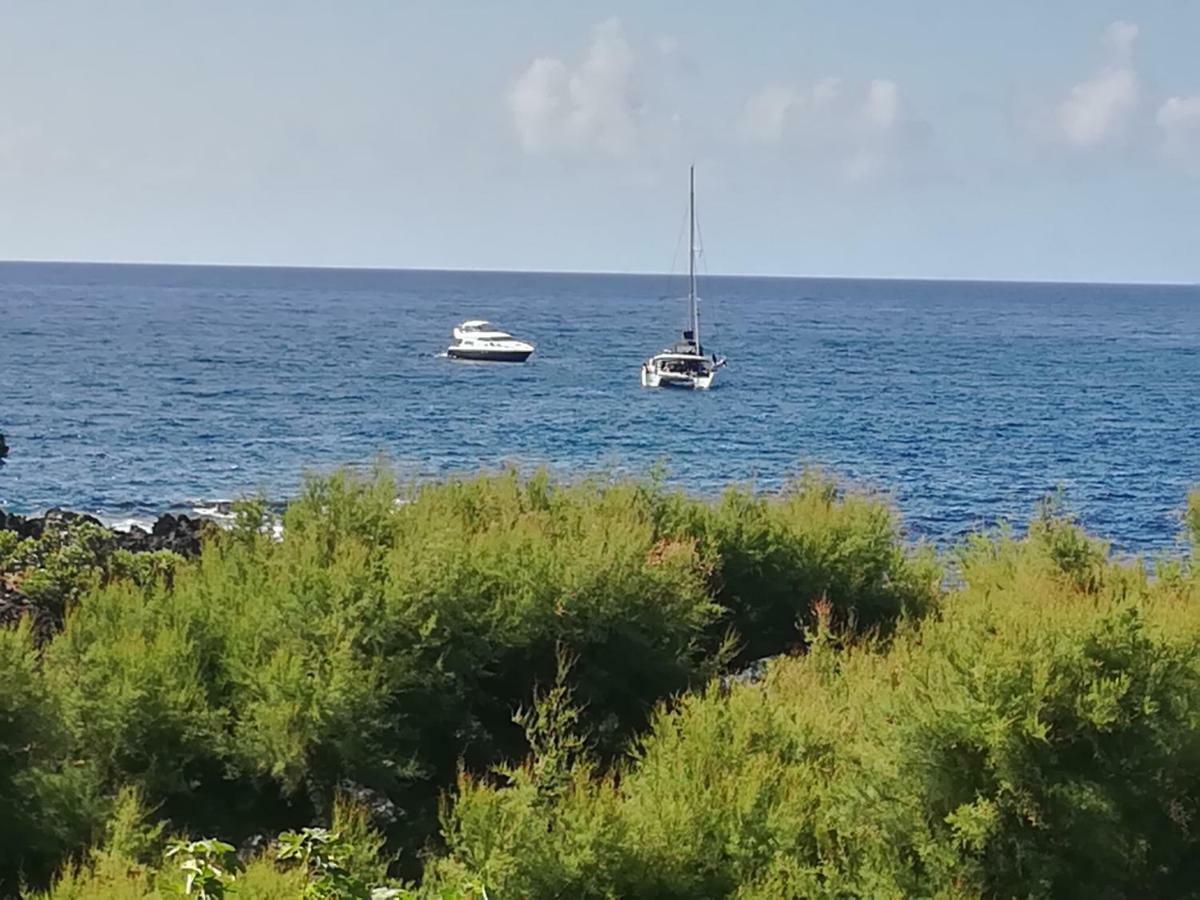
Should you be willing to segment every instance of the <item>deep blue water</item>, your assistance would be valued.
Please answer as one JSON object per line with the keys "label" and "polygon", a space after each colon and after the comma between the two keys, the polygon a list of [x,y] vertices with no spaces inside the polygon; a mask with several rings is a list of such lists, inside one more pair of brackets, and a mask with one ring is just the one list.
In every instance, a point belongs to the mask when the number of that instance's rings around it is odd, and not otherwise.
{"label": "deep blue water", "polygon": [[[1186,490],[1200,482],[1200,288],[798,279],[714,278],[702,284],[706,344],[732,360],[709,394],[643,390],[637,381],[640,360],[674,338],[684,316],[681,281],[659,276],[623,276],[21,264],[0,264],[0,428],[13,449],[0,474],[0,506],[27,513],[58,504],[122,519],[262,490],[277,498],[293,493],[303,472],[388,457],[404,475],[423,476],[514,462],[573,474],[607,468],[643,471],[664,460],[672,479],[701,494],[738,479],[773,488],[805,464],[817,464],[848,480],[892,491],[913,536],[943,541],[1005,518],[1023,524],[1039,498],[1058,488],[1087,525],[1125,550],[1169,549],[1176,544]],[[538,345],[525,366],[470,365],[439,357],[457,320],[488,317]]]}

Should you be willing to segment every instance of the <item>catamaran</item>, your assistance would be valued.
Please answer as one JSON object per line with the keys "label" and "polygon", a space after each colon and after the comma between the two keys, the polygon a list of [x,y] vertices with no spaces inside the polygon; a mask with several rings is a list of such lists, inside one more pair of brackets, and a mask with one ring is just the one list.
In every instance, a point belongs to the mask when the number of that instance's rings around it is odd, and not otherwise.
{"label": "catamaran", "polygon": [[694,165],[689,172],[689,327],[683,331],[682,339],[644,362],[641,369],[641,382],[644,387],[680,387],[694,389],[709,389],[717,371],[726,364],[726,360],[714,354],[707,356],[701,344],[695,266],[696,257],[695,192]]}

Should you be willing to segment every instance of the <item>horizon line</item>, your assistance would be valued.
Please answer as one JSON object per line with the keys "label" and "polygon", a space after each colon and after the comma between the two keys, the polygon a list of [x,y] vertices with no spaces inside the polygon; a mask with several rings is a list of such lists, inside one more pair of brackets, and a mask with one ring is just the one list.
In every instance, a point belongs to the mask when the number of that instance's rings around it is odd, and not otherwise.
{"label": "horizon line", "polygon": [[[434,267],[383,265],[346,265],[330,264],[308,265],[263,263],[102,260],[26,259],[0,259],[0,265],[38,265],[183,268],[242,269],[263,270],[397,272],[467,274],[526,275],[561,275],[627,277],[683,277],[681,273],[643,270],[521,269],[503,269],[460,267]],[[1174,287],[1200,287],[1200,281],[1149,281],[1137,280],[1097,281],[1063,278],[984,277],[809,274],[732,272],[728,273],[710,273],[699,277],[793,280],[862,281],[906,281],[910,282],[1100,286]]]}

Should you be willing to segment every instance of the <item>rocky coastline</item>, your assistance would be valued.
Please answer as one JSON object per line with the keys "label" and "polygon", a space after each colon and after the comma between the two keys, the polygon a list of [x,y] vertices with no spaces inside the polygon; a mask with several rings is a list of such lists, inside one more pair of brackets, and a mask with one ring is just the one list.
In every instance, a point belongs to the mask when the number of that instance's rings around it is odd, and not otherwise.
{"label": "rocky coastline", "polygon": [[[200,552],[203,535],[219,526],[206,519],[170,514],[160,515],[149,531],[135,525],[127,530],[112,529],[93,516],[61,509],[52,509],[39,516],[24,516],[0,510],[0,551],[5,549],[4,532],[15,534],[17,544],[10,556],[0,552],[0,626],[12,624],[24,617],[29,617],[40,640],[60,629],[72,591],[69,584],[59,586],[57,574],[47,586],[45,577],[34,587],[36,574],[53,568],[53,557],[67,547],[78,546],[87,562],[72,566],[72,575],[79,576],[88,569],[106,570],[115,551],[144,554],[166,551],[184,558],[196,557]],[[31,549],[21,550],[26,541]],[[7,542],[12,547],[12,537]]]}
{"label": "rocky coastline", "polygon": [[108,532],[115,548],[137,553],[167,550],[185,557],[199,555],[201,538],[205,531],[216,526],[208,520],[184,515],[163,514],[157,518],[150,531],[135,525],[127,530],[114,529],[104,525],[100,520],[90,515],[54,508],[39,516],[26,517],[0,510],[0,531],[12,531],[20,538],[40,538],[48,531],[59,531],[83,524],[90,525]]}

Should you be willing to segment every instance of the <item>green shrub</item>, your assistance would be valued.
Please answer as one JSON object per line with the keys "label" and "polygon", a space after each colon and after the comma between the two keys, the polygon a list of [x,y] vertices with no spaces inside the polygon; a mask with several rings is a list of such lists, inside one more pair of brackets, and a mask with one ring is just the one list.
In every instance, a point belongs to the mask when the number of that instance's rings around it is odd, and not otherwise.
{"label": "green shrub", "polygon": [[165,861],[177,863],[179,869],[178,876],[182,882],[180,889],[183,895],[201,900],[224,900],[227,892],[235,890],[234,885],[243,867],[233,846],[216,839],[186,840],[177,838],[169,847],[165,855]]}
{"label": "green shrub", "polygon": [[99,805],[94,779],[88,762],[67,756],[68,738],[61,726],[59,713],[42,677],[28,621],[0,631],[0,848],[0,895],[12,894],[20,877],[43,879],[67,850],[80,845],[87,839]]}
{"label": "green shrub", "polygon": [[0,568],[0,576],[15,584],[36,606],[45,611],[56,621],[61,621],[67,610],[82,594],[101,581],[111,549],[111,535],[103,528],[85,523],[64,523],[56,527],[48,527],[39,538],[29,538],[14,544],[9,537]]}
{"label": "green shrub", "polygon": [[45,681],[61,705],[63,719],[73,739],[74,752],[85,754],[112,787],[133,783],[155,801],[193,792],[195,779],[209,762],[218,766],[225,740],[226,711],[212,703],[210,673],[216,662],[205,655],[203,643],[194,636],[195,623],[179,615],[180,610],[163,608],[164,592],[144,593],[124,583],[98,590],[70,616],[65,630],[45,652]]}
{"label": "green shrub", "polygon": [[[942,559],[907,547],[890,505],[809,474],[777,498],[735,489],[708,503],[645,481],[559,483],[509,474],[400,487],[382,473],[314,479],[284,514],[282,539],[271,534],[265,502],[247,503],[230,532],[210,538],[198,560],[121,554],[81,531],[34,542],[0,540],[0,565],[65,612],[65,630],[38,651],[28,623],[0,632],[0,841],[0,894],[24,881],[58,899],[179,895],[182,860],[195,862],[193,887],[265,898],[333,894],[403,898],[793,896],[1175,896],[1194,890],[1200,764],[1200,573],[1192,558],[1120,565],[1055,504],[1044,505],[1021,540],[1006,532],[972,538],[953,555],[955,588],[942,592]],[[790,650],[758,684],[717,678],[730,664]],[[252,836],[264,850],[236,871],[227,849]],[[422,851],[428,861],[419,887],[399,887],[388,874],[417,874]],[[290,832],[281,860],[265,836]],[[439,801],[443,845],[431,843]],[[228,845],[196,843],[195,835],[219,835]],[[164,860],[166,834],[180,842]]]}
{"label": "green shrub", "polygon": [[104,897],[192,897],[219,900],[223,897],[243,896],[264,900],[297,900],[301,897],[376,900],[412,897],[412,892],[387,883],[387,859],[380,855],[383,839],[370,825],[363,807],[339,797],[333,824],[346,831],[311,828],[280,834],[274,845],[243,863],[231,844],[215,839],[164,838],[162,825],[148,825],[146,811],[136,792],[123,791],[100,841],[81,861],[66,866],[52,882],[49,891],[34,895],[43,900],[93,900]]}
{"label": "green shrub", "polygon": [[[265,501],[247,502],[229,532],[209,537],[198,559],[120,552],[85,526],[0,548],[5,565],[64,615],[64,629],[27,663],[57,747],[39,778],[72,799],[41,850],[19,839],[15,865],[39,884],[69,849],[79,853],[121,789],[136,788],[155,818],[181,835],[217,834],[231,842],[332,821],[343,790],[367,791],[380,799],[396,869],[412,875],[436,830],[438,800],[462,769],[490,780],[492,768],[525,757],[531,746],[513,713],[531,703],[535,685],[554,683],[560,651],[573,659],[569,685],[579,728],[600,766],[621,758],[661,701],[703,686],[733,662],[802,646],[813,600],[824,598],[837,622],[885,631],[938,609],[940,570],[928,553],[907,551],[895,513],[881,499],[844,493],[812,475],[778,498],[732,490],[714,504],[667,491],[657,482],[588,480],[570,485],[514,473],[400,486],[382,470],[366,478],[343,473],[312,479],[284,513],[282,538],[273,535]],[[449,880],[446,889],[470,891],[469,881]]]}
{"label": "green shrub", "polygon": [[477,876],[495,897],[888,896],[1186,896],[1194,891],[1200,794],[1200,582],[1152,583],[1140,566],[1113,565],[1094,543],[1059,516],[1047,516],[1020,542],[1008,536],[973,541],[963,554],[962,583],[926,621],[904,623],[889,640],[863,639],[836,628],[831,603],[817,605],[804,656],[776,662],[762,685],[715,686],[661,710],[632,760],[606,771],[585,759],[569,768],[565,789],[547,799],[529,778],[493,783],[464,774],[444,817],[448,854],[430,864],[426,884]]}
{"label": "green shrub", "polygon": [[683,527],[710,548],[719,565],[715,574],[716,600],[729,614],[728,622],[745,643],[742,659],[756,659],[799,646],[814,602],[828,601],[839,620],[865,628],[888,628],[904,615],[921,617],[935,607],[943,571],[929,548],[912,554],[905,546],[899,520],[891,506],[876,496],[840,492],[833,481],[811,471],[790,486],[779,498],[760,496],[736,489],[728,490],[714,506],[683,502]]}
{"label": "green shrub", "polygon": [[182,558],[168,551],[135,554],[118,548],[112,534],[104,528],[90,522],[66,520],[47,524],[40,537],[21,539],[12,531],[0,531],[0,579],[17,588],[55,624],[60,623],[79,598],[99,586],[113,581],[128,580],[140,585],[149,585],[161,581],[169,582]]}

